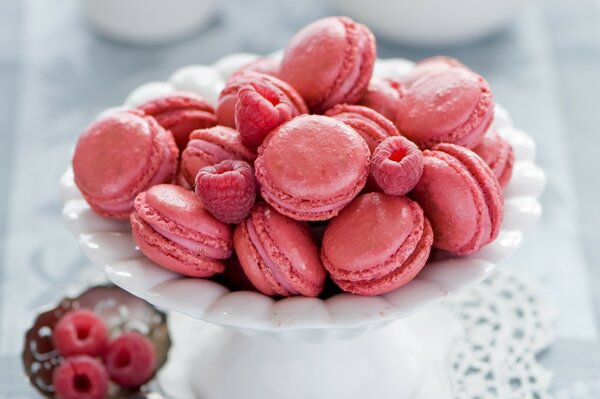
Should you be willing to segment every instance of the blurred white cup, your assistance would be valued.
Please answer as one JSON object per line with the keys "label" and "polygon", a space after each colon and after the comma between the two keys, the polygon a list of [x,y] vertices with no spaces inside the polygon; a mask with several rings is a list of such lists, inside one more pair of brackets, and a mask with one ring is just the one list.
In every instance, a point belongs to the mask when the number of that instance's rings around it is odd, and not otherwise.
{"label": "blurred white cup", "polygon": [[101,33],[111,38],[121,41],[138,44],[154,44],[166,42],[182,37],[205,25],[214,13],[216,0],[83,0],[83,6],[84,14],[92,25]]}
{"label": "blurred white cup", "polygon": [[420,46],[442,46],[469,42],[483,37],[501,29],[508,24],[518,8],[525,3],[525,0],[368,0],[329,0],[340,13],[364,23],[382,37],[391,41]]}

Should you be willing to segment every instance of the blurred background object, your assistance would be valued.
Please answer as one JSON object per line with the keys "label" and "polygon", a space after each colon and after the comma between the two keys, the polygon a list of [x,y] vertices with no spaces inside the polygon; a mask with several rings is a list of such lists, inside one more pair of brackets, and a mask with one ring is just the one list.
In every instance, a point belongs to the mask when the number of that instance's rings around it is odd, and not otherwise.
{"label": "blurred background object", "polygon": [[356,0],[329,0],[341,14],[349,16],[364,23],[380,36],[394,42],[419,46],[436,46],[455,45],[476,40],[497,32],[508,24],[520,7],[524,5],[526,0],[456,0],[452,1],[440,0],[372,0],[368,1]]}
{"label": "blurred background object", "polygon": [[213,15],[215,10],[216,0],[83,0],[83,6],[84,14],[93,27],[103,34],[113,39],[138,44],[151,44],[164,43],[184,36],[204,27]]}

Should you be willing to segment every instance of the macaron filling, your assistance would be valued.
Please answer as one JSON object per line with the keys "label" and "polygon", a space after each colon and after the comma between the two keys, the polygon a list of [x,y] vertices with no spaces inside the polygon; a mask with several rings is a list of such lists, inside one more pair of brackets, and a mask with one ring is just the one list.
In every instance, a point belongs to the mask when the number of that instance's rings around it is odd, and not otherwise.
{"label": "macaron filling", "polygon": [[232,252],[231,250],[226,250],[213,247],[172,233],[160,227],[158,224],[145,220],[146,223],[155,231],[162,236],[184,248],[196,253],[215,259],[226,259],[230,257]]}
{"label": "macaron filling", "polygon": [[297,295],[300,293],[291,286],[275,262],[272,261],[264,247],[257,233],[252,220],[252,216],[247,219],[246,225],[249,237],[252,244],[255,247],[268,271],[272,276],[276,283],[278,284],[292,295]]}
{"label": "macaron filling", "polygon": [[197,149],[212,156],[217,160],[223,160],[228,159],[237,158],[234,154],[226,150],[218,145],[203,140],[197,139],[192,139],[188,144],[187,148],[192,148]]}
{"label": "macaron filling", "polygon": [[271,192],[267,191],[262,191],[261,193],[266,200],[270,203],[273,203],[279,207],[291,212],[300,212],[317,213],[328,212],[340,209],[352,201],[353,197],[343,199],[329,204],[318,206],[312,205],[312,202],[306,201],[311,204],[310,208],[303,210],[286,202],[281,200],[274,196]]}

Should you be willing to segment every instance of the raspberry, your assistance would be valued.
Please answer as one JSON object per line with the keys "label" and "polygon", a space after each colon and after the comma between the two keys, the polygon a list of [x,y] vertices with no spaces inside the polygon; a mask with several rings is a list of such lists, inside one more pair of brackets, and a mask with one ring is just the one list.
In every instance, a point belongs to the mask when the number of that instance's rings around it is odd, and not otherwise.
{"label": "raspberry", "polygon": [[106,370],[100,362],[93,358],[88,356],[83,355],[68,358],[54,370],[52,381],[57,399],[102,399],[106,397],[108,390],[108,375]]}
{"label": "raspberry", "polygon": [[82,309],[69,312],[60,319],[55,326],[53,332],[54,345],[62,356],[82,355],[83,354],[91,356],[100,356],[104,354],[108,341],[108,331],[103,321],[99,317],[89,310]]}
{"label": "raspberry", "polygon": [[411,191],[418,182],[423,172],[423,157],[421,152],[414,143],[403,137],[399,136],[387,138],[378,145],[373,153],[371,161],[371,174],[377,184],[385,194],[399,196],[403,195]]}
{"label": "raspberry", "polygon": [[291,104],[283,92],[271,84],[265,81],[258,81],[253,84],[248,84],[241,87],[237,94],[237,101],[235,109],[235,118],[236,126],[242,138],[243,142],[249,146],[256,148],[260,145],[267,134],[283,123],[291,120],[293,112]]}
{"label": "raspberry", "polygon": [[148,338],[136,332],[127,332],[122,334],[115,340],[110,345],[105,359],[105,363],[109,374],[113,381],[125,388],[137,388],[151,379],[155,372],[156,366],[156,354],[154,346]]}
{"label": "raspberry", "polygon": [[195,192],[204,204],[206,209],[216,218],[225,223],[240,223],[248,216],[254,204],[256,197],[256,180],[252,168],[247,162],[236,160],[225,160],[213,166],[208,166],[201,169],[196,176]]}

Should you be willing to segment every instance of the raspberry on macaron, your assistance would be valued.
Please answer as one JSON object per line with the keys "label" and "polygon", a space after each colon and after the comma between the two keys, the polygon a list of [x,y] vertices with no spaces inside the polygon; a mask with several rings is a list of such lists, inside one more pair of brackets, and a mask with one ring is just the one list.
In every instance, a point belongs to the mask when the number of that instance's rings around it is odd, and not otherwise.
{"label": "raspberry on macaron", "polygon": [[399,136],[387,138],[378,145],[373,153],[371,161],[371,175],[381,190],[388,195],[401,196],[406,194],[413,189],[418,182],[422,174],[423,168],[423,157],[421,152],[414,143],[403,137]]}
{"label": "raspberry on macaron", "polygon": [[256,181],[252,167],[246,162],[238,160],[225,160],[215,165],[202,168],[198,173],[196,180],[195,192],[202,201],[207,210],[217,219],[225,223],[240,223],[248,216],[255,202],[257,190]]}

